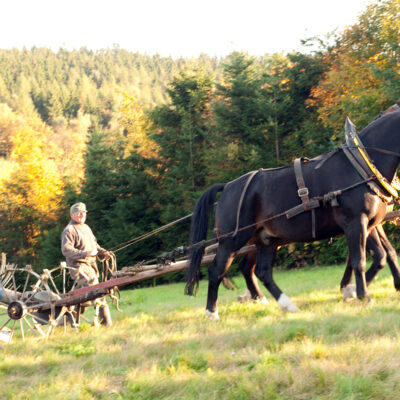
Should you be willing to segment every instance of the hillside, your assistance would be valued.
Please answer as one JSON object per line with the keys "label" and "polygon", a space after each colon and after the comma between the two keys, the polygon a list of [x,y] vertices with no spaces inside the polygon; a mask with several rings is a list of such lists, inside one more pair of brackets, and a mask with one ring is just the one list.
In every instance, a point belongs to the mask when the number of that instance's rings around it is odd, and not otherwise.
{"label": "hillside", "polygon": [[159,287],[127,290],[122,293],[122,314],[113,310],[114,327],[95,329],[84,323],[77,335],[71,328],[64,334],[58,331],[49,341],[40,341],[30,338],[25,343],[18,341],[0,350],[0,375],[3,383],[0,387],[0,397],[10,399],[193,399],[194,394],[197,399],[328,399],[332,400],[369,399],[394,400],[398,398],[399,366],[399,337],[400,315],[398,294],[394,290],[389,270],[383,271],[369,288],[374,303],[343,302],[338,289],[343,266],[321,269],[311,268],[276,273],[277,282],[300,308],[300,312],[293,314],[282,313],[274,301],[269,304],[240,304],[235,301],[237,295],[243,291],[243,278],[235,280],[241,289],[233,292],[221,288],[219,307],[221,319],[218,323],[204,318],[207,282],[201,282],[199,296],[193,299],[183,296],[183,284],[164,285]]}

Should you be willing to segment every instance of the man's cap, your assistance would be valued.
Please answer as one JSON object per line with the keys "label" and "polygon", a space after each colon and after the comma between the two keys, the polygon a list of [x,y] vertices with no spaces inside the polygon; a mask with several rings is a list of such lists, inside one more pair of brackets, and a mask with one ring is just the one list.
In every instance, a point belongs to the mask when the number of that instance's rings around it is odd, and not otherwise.
{"label": "man's cap", "polygon": [[79,203],[73,204],[70,209],[70,212],[73,214],[77,214],[83,212],[87,212],[85,203],[80,202]]}

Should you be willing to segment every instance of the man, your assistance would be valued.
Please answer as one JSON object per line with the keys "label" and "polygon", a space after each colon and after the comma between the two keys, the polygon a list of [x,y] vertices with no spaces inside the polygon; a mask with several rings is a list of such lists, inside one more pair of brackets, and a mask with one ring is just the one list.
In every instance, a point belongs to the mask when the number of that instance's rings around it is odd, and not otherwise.
{"label": "man", "polygon": [[[98,245],[97,241],[90,227],[85,223],[87,214],[86,205],[80,202],[71,206],[70,211],[71,220],[62,233],[61,238],[61,247],[62,253],[65,257],[72,279],[77,280],[77,288],[95,285],[99,283],[98,278],[99,274],[96,262],[97,255],[103,259],[107,259],[111,257],[110,253]],[[102,324],[108,326],[112,326],[111,313],[104,297],[94,301],[95,309],[94,325]]]}

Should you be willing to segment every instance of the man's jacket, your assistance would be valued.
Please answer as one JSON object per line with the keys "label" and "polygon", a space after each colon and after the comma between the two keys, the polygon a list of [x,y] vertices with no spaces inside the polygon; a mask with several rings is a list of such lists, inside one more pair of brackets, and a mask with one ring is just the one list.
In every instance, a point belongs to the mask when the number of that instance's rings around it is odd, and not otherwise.
{"label": "man's jacket", "polygon": [[71,220],[62,233],[61,238],[61,247],[62,253],[66,259],[67,265],[70,267],[79,268],[79,266],[83,264],[92,266],[97,272],[96,257],[94,256],[87,255],[96,248],[99,253],[106,250],[99,246],[95,237],[90,227],[86,224],[79,224]]}

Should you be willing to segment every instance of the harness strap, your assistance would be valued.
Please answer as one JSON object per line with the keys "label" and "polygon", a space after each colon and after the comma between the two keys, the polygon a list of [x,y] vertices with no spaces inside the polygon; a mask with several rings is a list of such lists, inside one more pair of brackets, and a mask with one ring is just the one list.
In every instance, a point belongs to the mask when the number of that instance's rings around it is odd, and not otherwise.
{"label": "harness strap", "polygon": [[254,177],[261,169],[250,172],[245,184],[245,185],[242,191],[237,210],[236,222],[236,226],[235,230],[232,235],[232,237],[236,236],[236,235],[239,230],[240,214],[243,201],[249,185],[250,185],[250,183]]}
{"label": "harness strap", "polygon": [[319,200],[309,198],[309,191],[305,184],[304,178],[301,165],[303,158],[296,158],[294,162],[294,170],[296,181],[298,188],[298,195],[302,201],[301,210],[298,206],[288,211],[287,218],[291,218],[292,216],[296,215],[301,212],[311,210],[312,234],[312,238],[315,239],[316,237],[316,229],[315,208],[320,206]]}
{"label": "harness strap", "polygon": [[365,179],[369,177],[369,176],[365,170],[360,164],[357,159],[354,155],[349,149],[349,148],[345,146],[341,146],[342,149],[344,153],[352,165],[363,179]]}
{"label": "harness strap", "polygon": [[[337,146],[336,148],[330,151],[323,156],[314,168],[316,170],[317,170],[328,160],[335,154],[339,151],[339,148]],[[317,157],[312,160],[317,160],[320,158],[318,157]]]}
{"label": "harness strap", "polygon": [[304,207],[304,211],[309,209],[309,204],[310,200],[308,196],[309,195],[309,191],[307,187],[306,188],[305,183],[302,171],[301,164],[302,158],[296,158],[294,162],[294,168],[295,176],[298,188],[298,192],[297,190],[298,195],[302,201]]}

